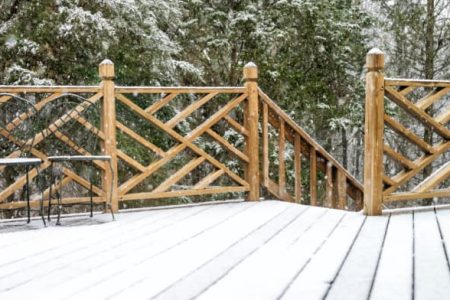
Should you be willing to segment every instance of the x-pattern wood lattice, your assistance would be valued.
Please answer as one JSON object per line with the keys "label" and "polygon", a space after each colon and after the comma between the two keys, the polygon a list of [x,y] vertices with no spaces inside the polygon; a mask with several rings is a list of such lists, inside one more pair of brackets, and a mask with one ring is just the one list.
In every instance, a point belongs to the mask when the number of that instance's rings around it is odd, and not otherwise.
{"label": "x-pattern wood lattice", "polygon": [[[261,182],[276,199],[300,202],[302,191],[301,181],[302,165],[302,156],[308,157],[310,169],[310,196],[312,205],[327,205],[348,209],[361,207],[362,185],[305,132],[265,94],[257,86],[257,67],[250,62],[244,69],[244,85],[237,87],[131,87],[116,86],[113,81],[115,74],[113,62],[106,60],[99,65],[100,84],[96,86],[0,86],[0,93],[34,98],[37,112],[62,97],[77,96],[87,98],[87,102],[100,107],[96,121],[88,120],[83,112],[88,106],[80,105],[65,112],[61,111],[36,134],[31,152],[32,156],[42,159],[39,170],[43,171],[51,167],[45,145],[54,141],[76,154],[83,155],[94,154],[63,129],[66,125],[75,123],[83,133],[96,136],[100,142],[102,154],[111,158],[109,165],[102,161],[93,162],[101,175],[101,180],[97,177],[93,189],[95,202],[111,201],[111,210],[118,211],[120,201],[157,199],[199,195],[222,194],[227,195],[246,192],[246,200],[259,201]],[[12,209],[26,206],[26,202],[20,199],[10,201],[11,196],[24,187],[26,178],[24,174],[7,186],[3,184],[0,194],[0,208]],[[269,177],[268,134],[269,125],[272,130],[280,132],[278,142],[279,175],[276,180]],[[61,180],[51,187],[54,191],[73,183],[87,189],[91,186],[84,177],[81,169],[63,167]],[[292,147],[295,153],[294,161],[295,185],[291,192],[287,187],[288,181],[285,175],[289,168],[285,163],[284,154],[286,147]],[[8,125],[0,134],[10,142],[18,145],[29,142],[16,139],[10,134],[12,129],[28,116],[22,115]],[[325,177],[326,201],[317,202],[319,175]],[[88,202],[90,197],[82,197],[64,197],[63,203]],[[29,172],[30,178],[36,180],[38,173],[36,168]],[[0,96],[0,104],[9,100],[10,96]],[[51,188],[47,186],[43,196],[47,200]],[[40,200],[31,201],[31,206],[39,206]],[[353,207],[348,206],[348,199],[353,199]],[[15,150],[9,157],[21,155]],[[259,131],[263,134],[260,140]]]}
{"label": "x-pattern wood lattice", "polygon": [[[230,90],[224,92],[234,92],[239,94],[221,107],[194,129],[184,136],[175,130],[176,125],[185,120],[194,112],[219,95],[219,90],[207,93],[186,107],[166,122],[161,121],[155,115],[160,109],[168,105],[178,96],[187,93],[183,92],[158,91],[163,97],[146,108],[142,108],[131,100],[127,93],[133,93],[133,96],[138,96],[140,92],[145,95],[144,89],[136,90],[123,88],[123,93],[116,93],[116,99],[134,112],[138,116],[170,136],[177,144],[165,151],[121,122],[117,121],[117,128],[150,151],[158,155],[158,159],[145,166],[119,149],[117,150],[118,158],[122,160],[137,171],[139,172],[118,186],[119,200],[127,200],[150,199],[192,195],[197,195],[219,193],[242,192],[248,191],[249,183],[231,170],[223,163],[208,153],[194,142],[205,133],[229,152],[233,154],[246,164],[248,160],[248,156],[211,128],[220,121],[224,120],[239,133],[245,136],[247,131],[245,127],[229,116],[230,112],[246,100],[247,96],[244,89]],[[134,188],[152,175],[187,148],[196,156],[150,191],[138,192],[131,192]],[[172,187],[204,162],[208,163],[214,167],[214,171],[203,178],[194,185],[186,189],[171,190]],[[222,175],[228,176],[238,185],[214,187],[210,185]],[[191,89],[188,94],[203,94],[201,90]]]}
{"label": "x-pattern wood lattice", "polygon": [[[409,115],[438,136],[437,142],[431,144],[425,140],[423,136],[406,127],[393,117],[385,112],[383,117],[385,126],[417,147],[423,154],[413,160],[393,148],[385,142],[383,148],[384,154],[400,164],[404,168],[393,175],[388,177],[386,169],[383,176],[384,189],[383,196],[383,201],[393,201],[450,196],[450,188],[435,189],[450,176],[450,162],[446,162],[431,174],[424,178],[409,191],[397,192],[413,178],[417,178],[417,176],[450,149],[450,130],[445,126],[450,119],[450,109],[446,108],[436,116],[431,116],[427,110],[450,93],[450,83],[441,82],[385,79],[384,93],[386,97]],[[428,89],[418,100],[412,100],[414,93],[419,89]]]}
{"label": "x-pattern wood lattice", "polygon": [[[32,112],[23,113],[7,124],[4,129],[0,129],[0,135],[12,143],[19,146],[23,144],[33,144],[30,153],[35,157],[40,159],[44,162],[37,168],[30,169],[29,176],[30,180],[34,179],[39,173],[49,168],[48,153],[45,153],[45,149],[39,150],[38,147],[44,140],[53,136],[69,148],[81,155],[91,155],[88,151],[76,143],[73,139],[62,132],[61,130],[66,124],[72,120],[76,121],[80,127],[83,127],[103,140],[105,137],[103,132],[92,124],[82,116],[84,110],[90,106],[98,102],[103,96],[99,89],[94,89],[90,88],[85,91],[91,94],[86,101],[71,109],[61,115],[56,117],[52,123],[48,124],[33,137],[26,141],[16,138],[12,132],[17,126],[28,118],[32,116]],[[43,88],[35,90],[35,92],[47,94],[41,99],[35,99],[36,103],[35,106],[37,114],[54,101],[71,95],[79,92],[79,89],[71,90],[68,88]],[[25,207],[25,201],[5,202],[9,197],[26,184],[26,175],[23,174],[11,184],[0,191],[0,209],[7,209]],[[73,181],[80,186],[88,190],[90,187],[90,182],[67,167],[62,167],[63,174],[61,182],[59,182],[52,187],[53,191],[60,189]],[[5,103],[10,100],[14,95],[22,95],[29,98],[32,93],[21,94],[25,91],[18,91],[16,94],[14,89],[10,96],[7,95],[0,97],[0,103]],[[105,194],[102,189],[94,185],[93,192],[98,196],[93,198],[95,202],[103,201]],[[83,202],[89,201],[88,197],[83,198],[77,197],[64,198],[64,203]],[[96,161],[95,162],[96,167],[103,171],[106,169],[105,163]],[[10,159],[21,155],[20,151],[15,151],[6,156]],[[43,196],[46,200],[49,196],[50,186],[44,190]],[[35,206],[39,205],[39,201],[31,201],[31,206]],[[2,166],[0,171],[5,170]]]}

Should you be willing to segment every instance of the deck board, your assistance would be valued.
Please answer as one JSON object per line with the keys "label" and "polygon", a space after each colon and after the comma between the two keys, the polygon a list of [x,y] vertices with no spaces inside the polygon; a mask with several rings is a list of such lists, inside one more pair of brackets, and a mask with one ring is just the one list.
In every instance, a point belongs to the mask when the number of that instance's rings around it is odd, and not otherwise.
{"label": "deck board", "polygon": [[202,293],[208,288],[225,276],[231,270],[250,255],[266,244],[288,226],[299,221],[304,223],[304,218],[308,218],[309,209],[304,207],[303,209],[289,211],[279,215],[262,225],[209,261],[170,285],[156,295],[154,299],[189,299],[194,298]]}
{"label": "deck board", "polygon": [[290,283],[281,299],[322,299],[326,294],[339,270],[340,267],[349,251],[349,248],[359,231],[364,222],[365,218],[362,214],[352,214],[344,219],[332,235],[326,242],[322,248],[312,257],[311,261]]}
{"label": "deck board", "polygon": [[[415,277],[414,290],[414,299],[445,299],[449,297],[450,293],[450,271],[446,263],[446,258],[441,238],[439,232],[436,220],[436,216],[433,210],[428,212],[417,213],[414,215],[415,233],[415,268],[414,273]],[[432,271],[432,276],[428,273]]]}
{"label": "deck board", "polygon": [[[216,299],[220,298],[231,299],[274,299],[281,295],[287,285],[295,275],[308,261],[311,256],[322,246],[322,243],[344,217],[344,213],[336,210],[331,210],[323,214],[312,223],[303,231],[294,229],[287,237],[282,231],[278,237],[272,240],[231,271],[229,274],[207,290],[197,299]],[[271,283],[262,285],[261,282]]]}
{"label": "deck board", "polygon": [[384,216],[378,217],[371,217],[367,219],[338,275],[327,296],[327,299],[335,299],[352,300],[367,299],[369,296],[377,265],[388,221],[388,217]]}
{"label": "deck board", "polygon": [[412,299],[413,275],[413,221],[412,214],[401,214],[399,215],[391,215],[384,245],[381,255],[374,283],[372,290],[371,299]]}
{"label": "deck board", "polygon": [[448,262],[450,239],[450,210],[443,209],[425,212],[405,212],[377,217],[366,217],[362,214],[276,201],[238,202],[117,214],[117,221],[112,222],[109,215],[63,219],[63,226],[51,226],[44,228],[39,225],[40,220],[34,220],[31,225],[12,226],[7,222],[0,223],[0,299],[21,299],[33,297],[39,299],[330,299],[409,299],[414,294],[415,299],[443,299],[450,294],[450,266]]}

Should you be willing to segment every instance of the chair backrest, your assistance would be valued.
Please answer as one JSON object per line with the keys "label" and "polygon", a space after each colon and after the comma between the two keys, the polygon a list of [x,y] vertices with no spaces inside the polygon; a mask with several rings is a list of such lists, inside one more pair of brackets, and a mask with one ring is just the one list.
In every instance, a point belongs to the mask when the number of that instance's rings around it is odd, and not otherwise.
{"label": "chair backrest", "polygon": [[5,93],[0,93],[0,157],[3,158],[29,157],[35,143],[35,138],[39,130],[37,124],[39,117],[39,112],[31,101],[17,95]]}
{"label": "chair backrest", "polygon": [[45,105],[41,110],[40,114],[46,129],[43,131],[48,139],[53,141],[46,144],[44,150],[47,156],[60,155],[81,155],[92,154],[90,155],[100,154],[99,143],[99,128],[101,113],[99,103],[95,103],[84,97],[74,94],[63,94]]}

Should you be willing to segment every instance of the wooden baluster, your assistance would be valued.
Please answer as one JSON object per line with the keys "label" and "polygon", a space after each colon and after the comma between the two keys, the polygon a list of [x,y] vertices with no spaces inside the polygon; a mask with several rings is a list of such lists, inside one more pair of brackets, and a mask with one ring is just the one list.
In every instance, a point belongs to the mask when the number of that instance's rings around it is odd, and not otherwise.
{"label": "wooden baluster", "polygon": [[382,176],[384,171],[383,164],[383,159],[384,111],[384,77],[383,73],[384,65],[384,53],[377,49],[372,49],[367,55],[366,59],[368,71],[366,75],[365,121],[365,146],[364,169],[364,212],[369,215],[381,215],[382,194],[383,190]]}
{"label": "wooden baluster", "polygon": [[258,87],[257,83],[258,73],[257,66],[253,63],[249,63],[245,65],[243,72],[246,90],[247,88],[247,103],[244,116],[246,125],[248,132],[248,136],[246,140],[246,153],[249,159],[246,170],[246,180],[249,185],[249,191],[247,197],[248,201],[259,201],[260,179],[259,176],[259,148],[258,141],[259,137],[258,130]]}
{"label": "wooden baluster", "polygon": [[300,136],[296,133],[294,140],[294,162],[295,184],[295,201],[298,203],[302,202],[301,201],[302,186],[301,163],[301,156],[302,158],[301,149],[301,140]]}
{"label": "wooden baluster", "polygon": [[113,81],[115,76],[114,65],[110,60],[104,60],[99,67],[99,75],[102,80],[103,96],[103,101],[102,122],[101,127],[106,139],[102,143],[103,154],[111,156],[111,169],[106,163],[102,183],[105,194],[105,201],[107,202],[111,200],[111,209],[114,213],[118,211],[118,197],[117,193],[118,191],[117,187],[118,183],[117,162],[116,141],[116,120],[115,97],[115,85]]}
{"label": "wooden baluster", "polygon": [[310,204],[314,206],[317,206],[317,155],[316,150],[312,147],[310,147]]}
{"label": "wooden baluster", "polygon": [[337,191],[338,197],[337,195],[338,201],[338,208],[340,209],[344,209],[346,208],[347,200],[347,196],[346,192],[347,186],[347,181],[345,173],[341,170],[337,170]]}
{"label": "wooden baluster", "polygon": [[326,167],[326,206],[331,207],[333,207],[333,166],[331,162],[327,162]]}
{"label": "wooden baluster", "polygon": [[279,188],[278,192],[281,199],[283,199],[283,197],[286,191],[286,178],[285,173],[286,175],[285,164],[285,123],[284,121],[280,116],[279,121],[280,126],[279,130],[278,149],[278,156],[279,164],[278,173],[279,177],[278,186]]}
{"label": "wooden baluster", "polygon": [[269,163],[270,165],[269,158],[269,144],[268,123],[268,107],[267,103],[263,102],[263,106],[262,127],[262,144],[263,150],[262,148],[263,154],[263,183],[265,187],[269,187]]}

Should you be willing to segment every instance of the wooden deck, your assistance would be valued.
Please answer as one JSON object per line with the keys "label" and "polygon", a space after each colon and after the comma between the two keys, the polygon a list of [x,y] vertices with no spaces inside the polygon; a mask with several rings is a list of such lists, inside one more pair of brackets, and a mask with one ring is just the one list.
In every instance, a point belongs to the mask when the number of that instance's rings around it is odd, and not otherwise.
{"label": "wooden deck", "polygon": [[450,265],[448,260],[450,243],[450,211],[446,209],[385,215],[380,217],[366,217],[361,214],[273,201],[232,203],[176,208],[119,214],[113,223],[107,214],[95,216],[93,220],[85,217],[63,219],[63,226],[42,228],[38,219],[28,226],[24,224],[12,227],[11,223],[0,223],[0,287],[0,299],[240,299],[448,299],[450,292]]}

